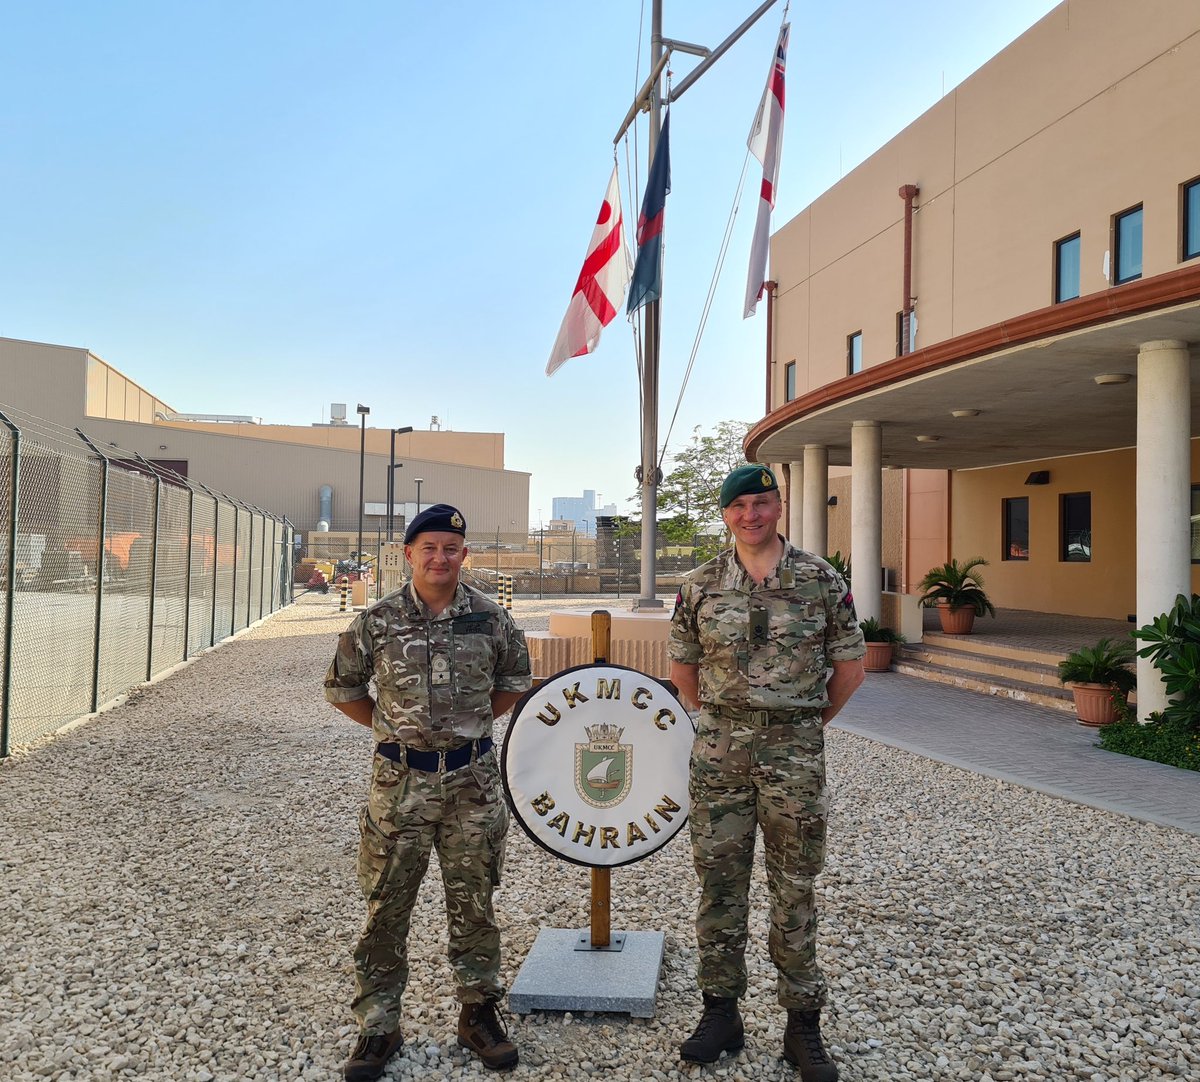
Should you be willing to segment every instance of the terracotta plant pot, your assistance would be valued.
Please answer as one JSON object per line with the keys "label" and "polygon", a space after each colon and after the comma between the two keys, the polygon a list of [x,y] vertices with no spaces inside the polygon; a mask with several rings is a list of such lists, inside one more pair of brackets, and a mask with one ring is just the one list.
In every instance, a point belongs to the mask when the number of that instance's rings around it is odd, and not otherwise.
{"label": "terracotta plant pot", "polygon": [[1117,722],[1116,706],[1113,697],[1121,693],[1106,684],[1073,682],[1068,685],[1072,692],[1076,709],[1078,722],[1083,725],[1097,727]]}
{"label": "terracotta plant pot", "polygon": [[970,606],[951,607],[947,604],[939,603],[937,607],[943,633],[950,634],[969,634],[972,630],[976,614],[975,609]]}
{"label": "terracotta plant pot", "polygon": [[889,671],[893,653],[893,642],[865,642],[866,654],[864,660],[864,669],[868,672],[882,672]]}

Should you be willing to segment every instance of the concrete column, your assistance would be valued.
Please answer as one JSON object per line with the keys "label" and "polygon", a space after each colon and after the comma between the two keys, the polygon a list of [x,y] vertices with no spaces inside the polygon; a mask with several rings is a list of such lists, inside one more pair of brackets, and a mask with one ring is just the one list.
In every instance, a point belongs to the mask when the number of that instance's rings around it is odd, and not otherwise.
{"label": "concrete column", "polygon": [[[1177,594],[1191,594],[1190,533],[1190,357],[1187,343],[1178,339],[1142,342],[1138,356],[1136,498],[1136,605],[1138,626],[1143,626],[1173,606]],[[1137,658],[1137,694],[1140,719],[1167,706],[1167,694],[1160,675],[1148,659]]]}
{"label": "concrete column", "polygon": [[854,421],[851,432],[851,557],[855,606],[859,618],[882,618],[881,560],[882,556],[882,490],[881,427],[877,421]]}
{"label": "concrete column", "polygon": [[827,518],[828,482],[828,451],[826,446],[811,444],[805,446],[802,466],[804,479],[803,494],[803,549],[823,558],[828,554],[828,522]]}
{"label": "concrete column", "polygon": [[788,518],[786,533],[790,542],[798,547],[803,547],[804,495],[804,466],[802,461],[793,461],[787,464],[789,480]]}

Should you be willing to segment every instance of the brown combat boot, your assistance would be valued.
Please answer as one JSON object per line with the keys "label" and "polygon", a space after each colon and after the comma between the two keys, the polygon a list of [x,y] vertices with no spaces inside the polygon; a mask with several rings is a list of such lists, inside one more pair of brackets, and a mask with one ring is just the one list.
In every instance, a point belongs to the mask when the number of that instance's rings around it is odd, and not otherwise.
{"label": "brown combat boot", "polygon": [[784,1039],[784,1055],[786,1060],[799,1068],[801,1082],[837,1082],[839,1074],[823,1043],[819,1024],[820,1010],[789,1009]]}
{"label": "brown combat boot", "polygon": [[495,1001],[463,1004],[458,1021],[458,1043],[476,1054],[488,1069],[511,1069],[518,1064],[518,1051],[515,1045],[509,1040],[507,1030],[501,1018]]}
{"label": "brown combat boot", "polygon": [[680,1058],[691,1062],[710,1063],[717,1061],[722,1053],[738,1051],[744,1046],[744,1029],[736,998],[723,998],[703,993],[704,1010],[694,1033],[680,1045]]}
{"label": "brown combat boot", "polygon": [[344,1077],[347,1082],[370,1082],[381,1077],[388,1059],[403,1046],[403,1035],[399,1028],[388,1034],[361,1034],[344,1068]]}

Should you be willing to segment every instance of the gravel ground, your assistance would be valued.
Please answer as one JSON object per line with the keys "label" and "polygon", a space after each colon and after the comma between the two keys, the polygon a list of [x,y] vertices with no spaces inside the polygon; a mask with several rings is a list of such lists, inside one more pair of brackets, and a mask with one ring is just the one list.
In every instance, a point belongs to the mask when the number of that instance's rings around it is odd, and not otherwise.
{"label": "gravel ground", "polygon": [[[364,794],[370,743],[365,733],[325,705],[318,684],[345,616],[331,598],[313,595],[118,706],[0,764],[0,869],[4,950],[0,971],[0,1077],[13,1082],[36,1079],[333,1079],[352,1041],[350,951],[362,914],[352,871],[356,809]],[[1057,800],[833,731],[828,752],[834,807],[828,867],[821,880],[822,958],[833,993],[824,1028],[845,1080],[1200,1079],[1200,839]],[[757,872],[744,1052],[708,1068],[680,1066],[675,1049],[698,1013],[691,920],[696,894],[685,832],[651,860],[613,873],[614,928],[664,930],[667,944],[655,1019],[540,1013],[510,1020],[522,1056],[517,1079],[792,1079],[795,1073],[780,1057],[782,1015],[765,949],[765,886]],[[454,1047],[455,1012],[439,883],[431,873],[415,912],[405,1050],[389,1066],[387,1078],[481,1078],[489,1074]],[[498,906],[509,983],[541,927],[587,926],[588,871],[554,861],[513,828]],[[516,601],[521,626],[539,628],[560,601]]]}

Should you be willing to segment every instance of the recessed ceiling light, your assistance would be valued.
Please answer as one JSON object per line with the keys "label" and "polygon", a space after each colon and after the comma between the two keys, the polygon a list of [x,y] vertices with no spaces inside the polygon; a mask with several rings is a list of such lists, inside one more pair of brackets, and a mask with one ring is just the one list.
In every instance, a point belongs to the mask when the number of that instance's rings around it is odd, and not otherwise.
{"label": "recessed ceiling light", "polygon": [[1094,377],[1094,382],[1098,385],[1115,385],[1128,383],[1132,378],[1130,374],[1126,373],[1108,373],[1098,375]]}
{"label": "recessed ceiling light", "polygon": [[978,416],[982,412],[978,409],[958,409],[951,411],[951,415],[956,418],[965,418]]}
{"label": "recessed ceiling light", "polygon": [[917,435],[916,438],[917,442],[930,443],[938,442],[941,438],[939,435]]}

